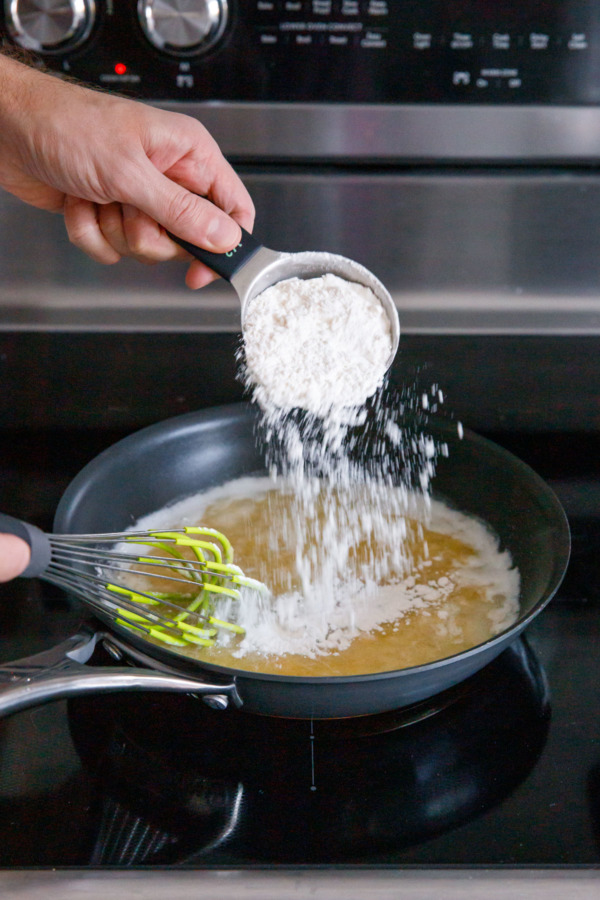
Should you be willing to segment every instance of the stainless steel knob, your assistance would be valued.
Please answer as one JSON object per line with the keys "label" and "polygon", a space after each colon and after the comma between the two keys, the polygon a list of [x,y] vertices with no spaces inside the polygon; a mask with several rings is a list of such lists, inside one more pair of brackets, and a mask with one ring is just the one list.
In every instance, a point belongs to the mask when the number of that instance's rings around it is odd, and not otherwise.
{"label": "stainless steel knob", "polygon": [[7,26],[12,39],[21,46],[36,52],[50,53],[71,50],[83,43],[89,35],[94,24],[96,11],[95,0],[4,0],[4,4]]}
{"label": "stainless steel knob", "polygon": [[227,0],[138,0],[138,17],[142,28],[147,38],[153,45],[161,50],[176,56],[185,56],[203,53],[215,44],[222,35],[227,23],[228,13]]}

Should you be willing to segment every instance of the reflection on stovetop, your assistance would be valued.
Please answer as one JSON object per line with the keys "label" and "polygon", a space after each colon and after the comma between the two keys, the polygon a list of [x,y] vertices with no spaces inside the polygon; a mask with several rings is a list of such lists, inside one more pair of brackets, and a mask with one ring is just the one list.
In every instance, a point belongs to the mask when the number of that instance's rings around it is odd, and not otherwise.
{"label": "reflection on stovetop", "polygon": [[257,716],[239,711],[215,712],[196,699],[187,697],[126,695],[71,701],[68,715],[77,752],[102,785],[91,863],[114,865],[189,863],[208,861],[217,852],[231,861],[277,863],[367,862],[383,853],[394,853],[481,815],[514,789],[530,771],[544,746],[550,712],[543,673],[526,644],[520,640],[484,671],[465,684],[416,707],[376,716],[337,721],[297,721]]}

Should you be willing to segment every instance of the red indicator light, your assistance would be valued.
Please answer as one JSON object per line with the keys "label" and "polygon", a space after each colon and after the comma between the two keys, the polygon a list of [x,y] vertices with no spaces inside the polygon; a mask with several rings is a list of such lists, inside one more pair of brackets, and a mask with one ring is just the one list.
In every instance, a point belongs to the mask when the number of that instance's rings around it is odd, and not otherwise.
{"label": "red indicator light", "polygon": [[118,75],[124,75],[127,71],[127,66],[123,63],[120,62],[115,64],[114,69],[115,73]]}

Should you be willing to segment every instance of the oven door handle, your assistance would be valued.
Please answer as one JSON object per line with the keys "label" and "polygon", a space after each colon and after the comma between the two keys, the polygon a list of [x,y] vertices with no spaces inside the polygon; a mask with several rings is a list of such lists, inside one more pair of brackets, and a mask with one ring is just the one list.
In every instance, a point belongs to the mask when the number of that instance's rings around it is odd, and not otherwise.
{"label": "oven door handle", "polygon": [[0,717],[4,717],[24,709],[56,700],[87,694],[100,694],[127,691],[161,691],[202,696],[207,704],[216,708],[225,708],[231,700],[238,707],[242,703],[234,680],[228,683],[212,683],[175,672],[159,671],[150,668],[124,667],[98,667],[86,665],[99,641],[105,639],[113,641],[113,637],[100,632],[88,632],[82,631],[50,649],[0,666]]}

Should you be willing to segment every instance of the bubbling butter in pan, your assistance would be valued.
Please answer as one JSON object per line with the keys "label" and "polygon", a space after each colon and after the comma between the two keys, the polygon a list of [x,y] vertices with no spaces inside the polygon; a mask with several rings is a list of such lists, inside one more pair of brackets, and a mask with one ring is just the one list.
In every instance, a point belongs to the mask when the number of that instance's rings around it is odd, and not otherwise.
{"label": "bubbling butter in pan", "polygon": [[[519,573],[487,525],[417,491],[408,491],[402,486],[364,484],[315,486],[315,500],[307,517],[305,504],[301,510],[293,485],[266,477],[240,479],[187,499],[139,521],[142,528],[166,528],[175,525],[207,524],[226,533],[235,549],[235,561],[250,575],[268,584],[273,594],[269,600],[255,593],[244,593],[240,601],[224,601],[216,614],[242,625],[247,632],[241,637],[227,634],[212,648],[190,647],[186,655],[234,668],[287,675],[320,676],[364,674],[395,670],[444,658],[484,642],[513,624],[519,613]],[[326,544],[330,522],[335,521],[335,547]],[[347,525],[345,542],[339,547],[340,519]],[[327,559],[335,549],[336,563],[327,566]],[[314,566],[305,566],[312,551]]]}

